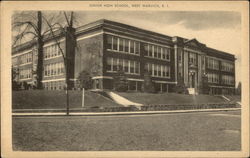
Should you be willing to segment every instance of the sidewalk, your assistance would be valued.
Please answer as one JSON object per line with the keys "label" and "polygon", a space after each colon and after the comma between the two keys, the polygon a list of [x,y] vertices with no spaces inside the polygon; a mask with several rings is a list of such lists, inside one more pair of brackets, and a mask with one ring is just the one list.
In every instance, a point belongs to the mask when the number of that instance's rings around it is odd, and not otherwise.
{"label": "sidewalk", "polygon": [[[118,112],[71,112],[70,111],[69,116],[102,116],[119,115],[138,115],[155,114],[159,114],[178,113],[182,113],[201,112],[205,112],[224,111],[232,111],[241,110],[241,108],[224,108],[222,109],[204,109],[186,110],[180,110],[162,111],[144,111]],[[12,116],[50,116],[66,116],[66,111],[64,112],[60,111],[62,112],[25,112],[18,113],[16,112],[12,113]]]}

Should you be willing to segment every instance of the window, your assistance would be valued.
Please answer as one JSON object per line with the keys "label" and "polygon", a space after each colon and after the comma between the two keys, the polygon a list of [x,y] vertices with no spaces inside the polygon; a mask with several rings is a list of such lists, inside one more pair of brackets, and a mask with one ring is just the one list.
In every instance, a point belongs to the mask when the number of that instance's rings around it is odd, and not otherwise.
{"label": "window", "polygon": [[148,56],[151,57],[152,57],[153,51],[153,46],[151,45],[149,45],[149,51]]}
{"label": "window", "polygon": [[107,58],[107,71],[112,71],[112,58]]}
{"label": "window", "polygon": [[129,68],[128,62],[129,61],[125,59],[124,62],[124,70],[125,72],[129,72],[128,66]]}
{"label": "window", "polygon": [[140,63],[138,61],[123,59],[119,58],[115,58],[109,57],[111,58],[107,58],[107,71],[114,72],[115,72],[120,68],[122,68],[123,69],[125,73],[135,74],[139,74],[140,72]]}
{"label": "window", "polygon": [[136,41],[135,44],[135,54],[140,54],[140,43]]}
{"label": "window", "polygon": [[222,75],[222,83],[228,85],[234,85],[235,79],[234,81],[234,76],[226,75]]}
{"label": "window", "polygon": [[194,65],[196,66],[197,64],[196,54],[195,53],[191,53],[190,51],[189,56],[189,64]]}
{"label": "window", "polygon": [[30,79],[32,76],[32,69],[30,68],[26,69],[20,69],[19,74],[19,78],[22,79]]}
{"label": "window", "polygon": [[117,71],[118,69],[117,58],[113,58],[113,71]]}
{"label": "window", "polygon": [[211,83],[219,83],[219,75],[215,73],[208,73],[208,82]]}
{"label": "window", "polygon": [[129,52],[129,40],[125,39],[125,52]]}
{"label": "window", "polygon": [[118,38],[117,37],[113,37],[113,50],[118,50]]}
{"label": "window", "polygon": [[130,61],[130,73],[134,73],[135,71],[135,61]]}
{"label": "window", "polygon": [[222,72],[223,71],[232,72],[234,71],[234,67],[233,63],[223,61],[221,67]]}
{"label": "window", "polygon": [[170,67],[166,65],[160,65],[156,64],[146,63],[145,66],[145,71],[152,75],[152,76],[157,77],[162,77],[166,78],[170,77]]}
{"label": "window", "polygon": [[157,56],[160,60],[162,58],[161,55],[162,55],[161,48],[162,47],[157,47],[157,50],[158,56]]}
{"label": "window", "polygon": [[134,49],[135,51],[135,46],[133,41],[130,41],[130,53],[134,53],[135,52]]}
{"label": "window", "polygon": [[124,39],[121,39],[120,37],[119,42],[119,51],[122,51],[123,53],[124,49],[124,41],[125,43]]}
{"label": "window", "polygon": [[48,64],[44,66],[44,75],[45,77],[52,76],[62,75],[64,72],[64,65],[61,61],[60,63],[56,63]]}
{"label": "window", "polygon": [[61,56],[61,51],[60,53],[59,48],[57,44],[53,44],[53,45],[48,46],[44,48],[44,59],[47,59],[55,57]]}
{"label": "window", "polygon": [[157,46],[153,46],[154,57],[157,58]]}
{"label": "window", "polygon": [[210,69],[219,70],[219,61],[215,59],[211,58],[208,57],[207,60],[207,67]]}
{"label": "window", "polygon": [[112,49],[112,36],[108,36],[107,39],[107,47],[108,49]]}

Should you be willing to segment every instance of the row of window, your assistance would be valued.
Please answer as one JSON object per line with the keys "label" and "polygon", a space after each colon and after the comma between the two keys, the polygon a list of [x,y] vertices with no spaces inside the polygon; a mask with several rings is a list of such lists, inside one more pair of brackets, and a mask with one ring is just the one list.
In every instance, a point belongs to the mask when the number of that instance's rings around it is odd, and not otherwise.
{"label": "row of window", "polygon": [[140,72],[140,63],[137,61],[124,59],[108,57],[107,60],[107,71],[115,72],[119,70],[123,70],[125,73],[134,74],[139,74]]}
{"label": "row of window", "polygon": [[150,44],[148,44],[144,46],[144,51],[145,49],[146,55],[144,56],[153,57],[151,58],[156,58],[166,60],[168,60],[169,62],[170,58],[171,50],[172,49],[163,47]]}
{"label": "row of window", "polygon": [[139,55],[140,53],[140,43],[137,41],[127,39],[119,37],[108,35],[107,38],[107,49],[118,51],[120,52],[134,54]]}
{"label": "row of window", "polygon": [[63,90],[65,86],[65,81],[54,81],[50,82],[44,82],[43,85],[44,89],[49,90]]}
{"label": "row of window", "polygon": [[169,78],[170,76],[170,66],[164,65],[154,64],[150,63],[146,63],[145,66],[145,70],[154,77],[160,77]]}
{"label": "row of window", "polygon": [[45,77],[52,76],[56,76],[60,75],[64,73],[64,63],[62,62],[58,63],[56,63],[48,64],[44,66],[44,75]]}
{"label": "row of window", "polygon": [[218,70],[219,70],[219,61],[215,59],[211,58],[207,58],[207,67],[211,69]]}
{"label": "row of window", "polygon": [[12,58],[12,65],[15,66],[19,64],[21,65],[22,64],[31,63],[32,61],[32,52],[30,52],[25,54],[24,54],[18,57],[16,57]]}
{"label": "row of window", "polygon": [[222,62],[221,67],[222,72],[223,71],[232,72],[234,71],[234,65],[231,63],[226,62]]}
{"label": "row of window", "polygon": [[30,79],[32,76],[32,69],[30,68],[26,69],[23,69],[19,70],[19,79]]}
{"label": "row of window", "polygon": [[207,74],[208,76],[208,82],[211,83],[219,83],[219,74],[213,73],[209,73]]}
{"label": "row of window", "polygon": [[222,75],[222,79],[221,77],[222,81],[222,83],[225,84],[230,85],[234,85],[234,81],[235,83],[234,78],[233,76],[226,75]]}
{"label": "row of window", "polygon": [[61,51],[60,53],[59,48],[57,44],[53,44],[55,45],[51,45],[44,48],[44,59],[47,59],[59,56],[61,56]]}

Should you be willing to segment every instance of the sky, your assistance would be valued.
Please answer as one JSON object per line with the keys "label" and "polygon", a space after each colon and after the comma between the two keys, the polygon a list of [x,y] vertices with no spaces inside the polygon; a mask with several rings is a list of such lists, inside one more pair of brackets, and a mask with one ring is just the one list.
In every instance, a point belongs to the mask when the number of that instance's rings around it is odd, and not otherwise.
{"label": "sky", "polygon": [[236,86],[240,80],[241,82],[240,62],[241,64],[241,15],[239,12],[219,11],[152,11],[97,11],[93,12],[94,11],[89,11],[85,12],[76,12],[75,15],[77,21],[76,25],[82,25],[100,19],[105,19],[112,20],[134,26],[148,30],[160,33],[171,36],[178,36],[190,39],[195,38],[200,42],[205,44],[209,47],[234,54],[237,59],[236,62]]}

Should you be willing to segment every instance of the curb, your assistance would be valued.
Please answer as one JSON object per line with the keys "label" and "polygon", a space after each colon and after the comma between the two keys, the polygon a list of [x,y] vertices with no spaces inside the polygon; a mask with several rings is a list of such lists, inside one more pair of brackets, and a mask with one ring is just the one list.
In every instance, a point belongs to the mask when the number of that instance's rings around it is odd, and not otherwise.
{"label": "curb", "polygon": [[[163,111],[144,111],[126,112],[98,112],[94,113],[90,112],[71,112],[68,116],[104,116],[121,115],[138,115],[155,114],[163,114],[180,113],[184,113],[201,112],[206,112],[223,111],[234,111],[241,110],[241,108],[225,108],[223,109],[205,109],[187,110],[181,110]],[[59,112],[57,113],[49,112],[47,113],[12,113],[12,116],[19,116],[23,117],[28,116],[67,116],[65,113],[66,112]]]}

